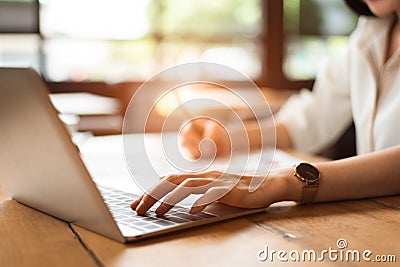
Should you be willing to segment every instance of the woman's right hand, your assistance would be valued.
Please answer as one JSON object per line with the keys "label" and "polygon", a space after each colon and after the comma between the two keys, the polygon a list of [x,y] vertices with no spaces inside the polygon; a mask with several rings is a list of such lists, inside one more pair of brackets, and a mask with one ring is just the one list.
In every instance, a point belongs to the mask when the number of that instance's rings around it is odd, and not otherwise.
{"label": "woman's right hand", "polygon": [[[245,208],[258,208],[267,207],[271,204],[280,201],[286,200],[299,201],[305,184],[293,175],[292,168],[282,168],[272,170],[267,177],[259,176],[256,177],[252,176],[224,173],[217,171],[211,171],[200,173],[181,173],[164,177],[149,191],[143,194],[132,202],[130,207],[140,215],[144,215],[158,200],[163,199],[159,204],[155,211],[158,216],[164,216],[171,208],[191,194],[197,194],[201,195],[189,210],[193,214],[201,211],[211,204],[217,201],[231,206]],[[250,191],[250,184],[253,179],[262,179],[261,185],[254,191]]]}
{"label": "woman's right hand", "polygon": [[[216,149],[215,153],[217,157],[218,157],[230,154],[231,150],[231,140],[229,134],[223,126],[216,122],[210,119],[196,119],[184,126],[180,134],[181,145],[189,151],[190,156],[196,159],[200,158],[202,156],[209,156],[213,155],[214,151],[212,150]],[[207,139],[211,140],[215,144],[215,149],[209,142],[205,140]]]}

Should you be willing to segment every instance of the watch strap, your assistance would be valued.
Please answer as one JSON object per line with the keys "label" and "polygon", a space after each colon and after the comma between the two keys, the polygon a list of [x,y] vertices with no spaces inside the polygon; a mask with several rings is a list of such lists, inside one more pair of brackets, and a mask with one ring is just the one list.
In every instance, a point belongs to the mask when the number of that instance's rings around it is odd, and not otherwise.
{"label": "watch strap", "polygon": [[316,185],[305,185],[303,188],[301,198],[299,202],[299,204],[309,204],[313,202],[315,198],[316,194],[318,190],[318,184],[314,184]]}
{"label": "watch strap", "polygon": [[[316,196],[318,190],[319,184],[320,175],[318,169],[314,168],[316,167],[306,162],[301,162],[299,163],[294,165],[293,168],[294,172],[294,176],[301,180],[304,184],[301,195],[300,200],[297,204],[308,204],[313,202]],[[301,166],[303,167],[302,171],[301,171],[297,169]],[[306,167],[309,169],[304,169],[304,167]]]}

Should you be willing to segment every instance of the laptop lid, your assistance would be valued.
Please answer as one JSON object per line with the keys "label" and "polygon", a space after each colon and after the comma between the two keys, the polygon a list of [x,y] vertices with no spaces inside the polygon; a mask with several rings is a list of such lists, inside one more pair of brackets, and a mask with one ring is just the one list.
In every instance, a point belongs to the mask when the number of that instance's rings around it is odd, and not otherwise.
{"label": "laptop lid", "polygon": [[63,220],[73,223],[121,242],[125,240],[94,184],[80,157],[79,152],[72,142],[68,132],[57,116],[56,111],[49,100],[48,91],[41,77],[33,69],[17,68],[0,68],[0,171],[0,183],[6,191],[14,200]]}

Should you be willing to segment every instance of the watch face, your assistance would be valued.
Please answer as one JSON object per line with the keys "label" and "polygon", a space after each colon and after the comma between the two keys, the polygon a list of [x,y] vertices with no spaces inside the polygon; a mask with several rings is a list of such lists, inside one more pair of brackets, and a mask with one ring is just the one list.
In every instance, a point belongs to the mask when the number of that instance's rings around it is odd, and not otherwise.
{"label": "watch face", "polygon": [[307,163],[299,163],[301,164],[297,165],[296,170],[299,175],[306,180],[313,181],[318,180],[320,175],[318,170],[312,165]]}

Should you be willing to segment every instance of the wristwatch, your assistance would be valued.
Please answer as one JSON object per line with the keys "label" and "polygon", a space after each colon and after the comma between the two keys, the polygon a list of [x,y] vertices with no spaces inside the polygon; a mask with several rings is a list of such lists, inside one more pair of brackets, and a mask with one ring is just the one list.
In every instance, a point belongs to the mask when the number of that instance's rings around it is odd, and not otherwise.
{"label": "wristwatch", "polygon": [[312,203],[315,198],[318,188],[319,184],[320,174],[317,168],[314,166],[308,163],[304,162],[299,162],[301,163],[296,164],[293,166],[294,176],[301,180],[304,184],[301,197],[299,203],[300,204],[305,204]]}

